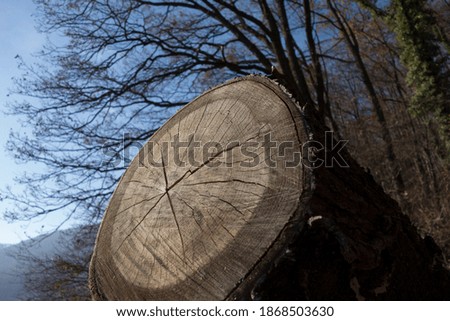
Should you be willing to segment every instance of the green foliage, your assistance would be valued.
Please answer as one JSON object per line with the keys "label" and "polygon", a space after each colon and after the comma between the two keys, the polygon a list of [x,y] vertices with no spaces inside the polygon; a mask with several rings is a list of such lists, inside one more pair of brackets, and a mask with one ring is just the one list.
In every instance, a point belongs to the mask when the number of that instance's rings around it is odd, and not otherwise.
{"label": "green foliage", "polygon": [[373,2],[365,0],[358,0],[359,4],[370,11],[373,15],[383,19],[396,36],[399,48],[399,59],[407,69],[405,80],[407,85],[414,91],[409,100],[409,109],[412,115],[419,117],[437,125],[440,130],[442,155],[446,157],[450,148],[450,141],[448,136],[450,132],[450,111],[449,106],[450,91],[449,72],[446,65],[449,48],[448,40],[437,23],[434,14],[427,6],[427,0],[391,0],[388,6],[379,9]]}
{"label": "green foliage", "polygon": [[435,21],[432,15],[425,7],[425,1],[421,0],[395,0],[391,2],[390,13],[387,17],[389,23],[396,35],[400,48],[400,58],[402,62],[408,69],[406,80],[409,86],[414,89],[414,94],[411,99],[411,109],[415,115],[424,115],[431,114],[435,117],[441,117],[445,102],[442,85],[443,80],[440,73],[440,54],[436,37],[430,26],[435,25]]}

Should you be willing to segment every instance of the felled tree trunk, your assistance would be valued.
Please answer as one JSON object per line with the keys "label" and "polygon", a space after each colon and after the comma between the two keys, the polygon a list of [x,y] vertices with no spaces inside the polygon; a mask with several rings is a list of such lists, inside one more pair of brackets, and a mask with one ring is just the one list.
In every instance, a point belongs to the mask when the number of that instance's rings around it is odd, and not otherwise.
{"label": "felled tree trunk", "polygon": [[141,150],[122,178],[110,202],[99,232],[90,268],[90,287],[94,299],[123,300],[240,300],[258,299],[269,300],[287,299],[291,300],[418,299],[450,299],[450,274],[443,266],[442,254],[431,238],[422,239],[398,206],[345,151],[343,142],[336,142],[312,115],[306,115],[282,86],[269,79],[257,75],[237,79],[208,91],[186,106],[161,127]]}

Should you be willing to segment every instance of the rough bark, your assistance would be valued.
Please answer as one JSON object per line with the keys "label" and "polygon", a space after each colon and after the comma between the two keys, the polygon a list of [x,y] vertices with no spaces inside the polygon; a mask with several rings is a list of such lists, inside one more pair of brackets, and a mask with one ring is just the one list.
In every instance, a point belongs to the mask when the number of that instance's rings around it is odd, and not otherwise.
{"label": "rough bark", "polygon": [[307,115],[280,84],[263,77],[250,76],[234,80],[207,92],[189,104],[168,121],[150,140],[133,161],[121,180],[111,200],[100,229],[90,267],[90,287],[94,299],[125,300],[185,300],[310,299],[314,300],[353,299],[450,299],[450,274],[443,266],[442,254],[431,238],[422,239],[398,206],[352,158],[326,132],[314,115]]}

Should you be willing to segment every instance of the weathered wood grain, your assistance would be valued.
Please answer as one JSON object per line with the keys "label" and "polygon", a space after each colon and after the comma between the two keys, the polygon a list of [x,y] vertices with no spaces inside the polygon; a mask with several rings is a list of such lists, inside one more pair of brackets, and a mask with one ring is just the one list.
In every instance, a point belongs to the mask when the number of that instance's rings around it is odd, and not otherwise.
{"label": "weathered wood grain", "polygon": [[[91,267],[91,286],[96,297],[108,299],[163,299],[167,300],[194,299],[226,299],[241,283],[269,251],[297,210],[302,188],[303,169],[301,163],[287,167],[286,162],[294,159],[294,153],[299,158],[301,145],[306,140],[299,109],[276,84],[262,77],[255,77],[232,82],[210,90],[183,108],[162,127],[141,150],[122,178],[109,204],[98,237]],[[281,155],[276,148],[283,142],[287,146]]]}

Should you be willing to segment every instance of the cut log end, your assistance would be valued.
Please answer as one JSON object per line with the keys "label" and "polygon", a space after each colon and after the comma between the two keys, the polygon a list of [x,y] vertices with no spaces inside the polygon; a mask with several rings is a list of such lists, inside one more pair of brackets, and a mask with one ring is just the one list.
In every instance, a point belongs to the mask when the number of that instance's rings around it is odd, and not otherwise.
{"label": "cut log end", "polygon": [[91,265],[91,286],[94,296],[99,299],[126,300],[174,300],[193,299],[210,300],[227,299],[244,283],[252,271],[260,269],[263,258],[269,256],[275,244],[298,208],[303,181],[300,147],[306,136],[301,124],[300,112],[295,105],[276,84],[262,77],[240,79],[210,90],[185,107],[160,128],[134,159],[121,180],[110,202],[100,229]]}

